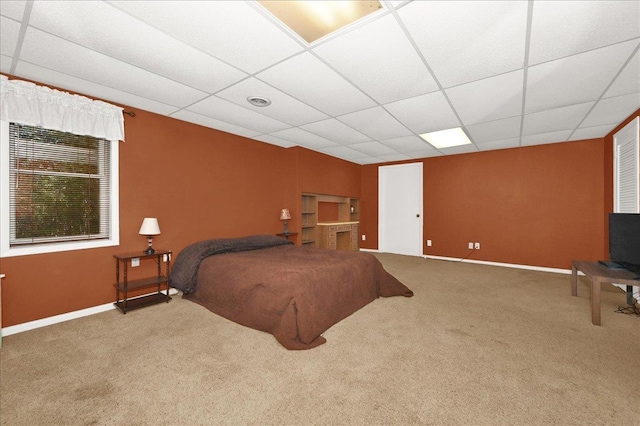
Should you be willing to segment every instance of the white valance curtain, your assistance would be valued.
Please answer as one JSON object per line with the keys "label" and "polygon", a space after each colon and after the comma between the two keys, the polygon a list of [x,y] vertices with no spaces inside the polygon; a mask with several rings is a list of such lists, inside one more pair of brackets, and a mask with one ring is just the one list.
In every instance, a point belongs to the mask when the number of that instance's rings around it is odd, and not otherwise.
{"label": "white valance curtain", "polygon": [[0,119],[9,122],[13,122],[33,126],[38,126],[49,129],[111,140],[124,140],[124,126],[123,109],[105,102],[99,101],[19,80],[9,80],[5,75],[0,75]]}

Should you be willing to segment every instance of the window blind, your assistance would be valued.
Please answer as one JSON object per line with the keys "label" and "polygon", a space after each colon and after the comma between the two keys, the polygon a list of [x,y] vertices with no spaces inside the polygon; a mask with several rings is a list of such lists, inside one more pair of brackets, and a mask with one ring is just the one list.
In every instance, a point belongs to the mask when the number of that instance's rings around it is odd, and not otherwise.
{"label": "window blind", "polygon": [[107,140],[37,127],[11,123],[9,128],[10,188],[10,246],[29,244],[109,238],[110,223],[110,144]]}

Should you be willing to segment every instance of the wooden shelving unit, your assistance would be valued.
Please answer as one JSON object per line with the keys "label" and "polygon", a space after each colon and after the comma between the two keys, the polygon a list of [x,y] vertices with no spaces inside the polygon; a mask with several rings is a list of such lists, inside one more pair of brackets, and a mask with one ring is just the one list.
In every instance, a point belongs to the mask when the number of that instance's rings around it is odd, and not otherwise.
{"label": "wooden shelving unit", "polygon": [[307,246],[315,247],[317,239],[317,196],[312,194],[302,194],[301,217],[301,235],[302,233],[301,241],[302,245]]}
{"label": "wooden shelving unit", "polygon": [[327,244],[329,238],[324,235],[327,232],[322,223],[318,224],[318,203],[335,203],[338,207],[338,222],[349,223],[349,230],[351,233],[347,241],[344,245],[349,250],[358,251],[358,237],[360,202],[358,198],[339,196],[320,194],[302,194],[301,213],[301,223],[302,245],[317,247],[326,247],[337,248],[338,244]]}

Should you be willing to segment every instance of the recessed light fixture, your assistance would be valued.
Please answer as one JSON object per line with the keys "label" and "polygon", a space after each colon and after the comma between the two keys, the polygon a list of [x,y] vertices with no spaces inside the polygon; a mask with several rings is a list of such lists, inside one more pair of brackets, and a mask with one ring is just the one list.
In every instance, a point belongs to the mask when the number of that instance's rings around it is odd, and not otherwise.
{"label": "recessed light fixture", "polygon": [[258,107],[265,107],[270,106],[271,102],[269,99],[262,97],[256,96],[252,96],[247,98],[247,101],[251,104]]}
{"label": "recessed light fixture", "polygon": [[439,149],[471,144],[471,142],[463,130],[460,127],[433,132],[420,134],[420,137],[436,148]]}
{"label": "recessed light fixture", "polygon": [[258,3],[266,9],[289,28],[309,43],[313,42],[370,14],[383,8],[381,1],[346,0],[330,1],[326,0],[320,1],[307,0],[299,1],[258,0]]}

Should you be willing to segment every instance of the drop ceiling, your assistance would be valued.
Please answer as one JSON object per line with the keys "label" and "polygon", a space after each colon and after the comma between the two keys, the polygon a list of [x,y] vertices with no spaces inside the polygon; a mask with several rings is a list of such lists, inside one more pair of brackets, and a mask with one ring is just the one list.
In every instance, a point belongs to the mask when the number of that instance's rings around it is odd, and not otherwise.
{"label": "drop ceiling", "polygon": [[[121,104],[284,147],[301,146],[359,164],[368,164],[603,137],[640,107],[640,1],[382,1],[383,8],[348,27],[308,44],[254,1],[0,1],[0,6],[0,71]],[[417,135],[461,126],[473,144],[436,150]],[[253,106],[246,101],[252,95],[273,101],[269,107]]]}

